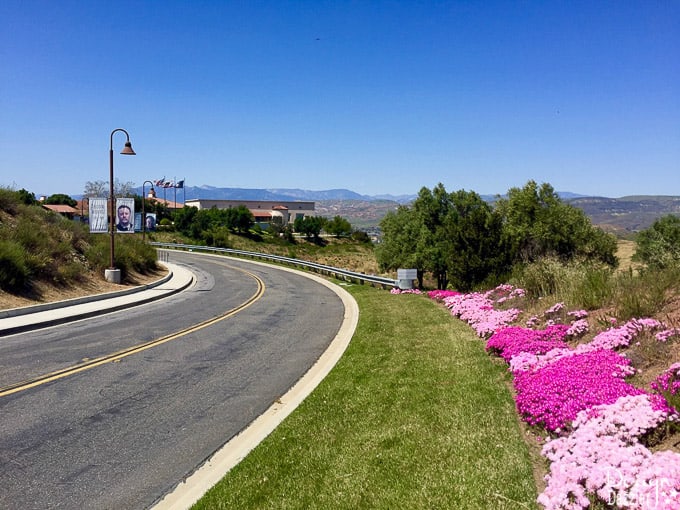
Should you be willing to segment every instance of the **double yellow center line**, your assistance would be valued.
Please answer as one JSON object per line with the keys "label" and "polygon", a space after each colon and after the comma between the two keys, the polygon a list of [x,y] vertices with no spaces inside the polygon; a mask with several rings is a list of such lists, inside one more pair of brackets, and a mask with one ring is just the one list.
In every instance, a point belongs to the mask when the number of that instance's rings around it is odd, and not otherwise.
{"label": "double yellow center line", "polygon": [[265,290],[265,285],[262,279],[256,275],[240,268],[226,266],[244,273],[253,278],[257,283],[257,290],[248,300],[220,315],[166,336],[116,352],[34,378],[1,388],[0,389],[0,398],[67,377],[96,367],[104,364],[118,361],[124,358],[144,351],[182,337],[215,324],[230,317],[247,308],[261,298]]}

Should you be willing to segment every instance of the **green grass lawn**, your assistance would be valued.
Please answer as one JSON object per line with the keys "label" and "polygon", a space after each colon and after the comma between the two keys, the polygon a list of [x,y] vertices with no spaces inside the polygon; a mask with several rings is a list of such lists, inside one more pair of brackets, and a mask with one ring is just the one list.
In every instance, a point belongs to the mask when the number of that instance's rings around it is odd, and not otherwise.
{"label": "green grass lawn", "polygon": [[507,384],[510,378],[505,364],[497,363],[484,352],[484,342],[474,336],[470,328],[450,316],[447,310],[422,296],[393,294],[366,286],[353,285],[347,288],[359,303],[360,317],[357,330],[344,356],[317,389],[281,425],[193,507],[203,509],[295,508],[300,509],[378,508],[391,509],[504,509],[537,508],[531,459]]}

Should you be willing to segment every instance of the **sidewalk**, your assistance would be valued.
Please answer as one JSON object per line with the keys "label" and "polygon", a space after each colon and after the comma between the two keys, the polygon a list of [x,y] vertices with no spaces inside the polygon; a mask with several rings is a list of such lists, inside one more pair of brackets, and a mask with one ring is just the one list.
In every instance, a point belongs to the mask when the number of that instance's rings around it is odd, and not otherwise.
{"label": "sidewalk", "polygon": [[178,292],[187,288],[194,282],[194,275],[188,270],[175,264],[163,262],[169,271],[168,275],[154,283],[108,293],[89,296],[61,301],[0,311],[0,337],[8,335],[47,327],[107,313],[154,301]]}

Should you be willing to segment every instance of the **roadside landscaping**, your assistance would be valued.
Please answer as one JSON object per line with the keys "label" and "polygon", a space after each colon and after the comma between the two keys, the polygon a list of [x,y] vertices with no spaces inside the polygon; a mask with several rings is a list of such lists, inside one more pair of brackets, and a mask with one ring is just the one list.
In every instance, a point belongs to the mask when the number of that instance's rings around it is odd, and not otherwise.
{"label": "roadside landscaping", "polygon": [[[427,300],[418,291],[385,293],[357,285],[349,288],[359,303],[361,314],[358,329],[344,357],[323,383],[296,412],[201,501],[195,508],[543,508],[551,510],[595,508],[680,509],[680,455],[678,451],[680,392],[680,363],[675,363],[680,329],[652,318],[634,318],[620,324],[614,318],[571,309],[559,302],[540,313],[523,313],[524,290],[504,284],[488,292],[464,294],[448,291],[431,291]],[[657,359],[664,368],[655,368],[651,377],[634,366],[636,360]],[[439,300],[459,322],[433,304]],[[662,358],[648,356],[653,352],[669,354]]]}
{"label": "roadside landscaping", "polygon": [[351,344],[338,364],[301,406],[193,507],[201,509],[294,508],[316,508],[503,509],[536,508],[537,491],[532,471],[532,458],[516,413],[509,385],[511,378],[506,366],[489,357],[472,330],[435,302],[416,295],[395,295],[364,286],[348,286],[360,307],[360,320]]}
{"label": "roadside landscaping", "polygon": [[584,310],[567,311],[562,303],[557,303],[545,311],[542,316],[531,316],[524,327],[509,325],[520,317],[519,302],[523,296],[523,290],[504,285],[484,293],[460,294],[456,292],[432,291],[430,297],[442,301],[454,315],[467,322],[486,342],[486,350],[505,359],[513,376],[517,410],[522,419],[547,440],[542,453],[549,463],[548,483],[537,500],[548,510],[596,508],[658,509],[680,509],[680,453],[664,446],[663,441],[670,437],[673,445],[677,446],[678,414],[680,407],[680,364],[666,360],[669,365],[645,389],[625,380],[638,372],[623,350],[633,345],[642,346],[642,341],[666,345],[680,338],[680,329],[650,318],[634,318],[619,326],[612,317],[607,327],[586,337],[592,325],[586,319],[588,312]]}

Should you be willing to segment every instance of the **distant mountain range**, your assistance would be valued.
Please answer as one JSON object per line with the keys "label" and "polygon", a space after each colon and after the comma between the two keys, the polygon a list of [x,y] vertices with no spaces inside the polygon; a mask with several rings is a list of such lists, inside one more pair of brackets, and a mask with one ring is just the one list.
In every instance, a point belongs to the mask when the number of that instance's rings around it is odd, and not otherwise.
{"label": "distant mountain range", "polygon": [[668,214],[680,215],[680,196],[630,196],[618,198],[594,197],[587,197],[581,196],[564,201],[583,210],[593,223],[608,231],[621,234],[630,233],[646,229],[657,219]]}
{"label": "distant mountain range", "polygon": [[[196,187],[188,186],[181,192],[189,199],[244,200],[318,201],[329,200],[359,200],[366,201],[387,200],[403,204],[408,203],[416,198],[418,194],[398,195],[383,194],[379,195],[363,195],[347,189],[334,189],[317,191],[292,188],[277,188],[269,189],[247,188],[222,188],[206,185]],[[569,192],[558,192],[559,196],[564,199],[576,198],[585,196]],[[494,195],[482,195],[482,198],[488,201],[493,201],[498,197]],[[141,187],[137,190],[141,193]]]}
{"label": "distant mountain range", "polygon": [[[401,205],[411,203],[418,195],[363,195],[347,189],[336,189],[317,191],[298,189],[276,188],[270,189],[234,188],[222,188],[210,186],[188,187],[171,191],[177,191],[177,201],[195,199],[293,201],[316,201],[316,211],[323,216],[341,216],[347,219],[357,228],[369,228],[377,226],[385,214]],[[680,214],[680,197],[670,196],[630,196],[618,198],[595,197],[569,192],[557,192],[561,199],[583,210],[590,218],[593,223],[605,229],[622,235],[647,228],[658,218],[667,214]],[[493,203],[499,195],[482,195],[483,199]],[[141,193],[141,187],[136,192]]]}
{"label": "distant mountain range", "polygon": [[317,191],[298,189],[279,188],[269,189],[237,188],[221,188],[205,185],[198,187],[189,186],[184,190],[187,199],[245,200],[292,201],[355,200],[371,201],[376,200],[389,200],[401,203],[406,203],[414,199],[417,195],[404,195],[400,196],[386,195],[371,196],[363,195],[347,189],[336,189]]}

